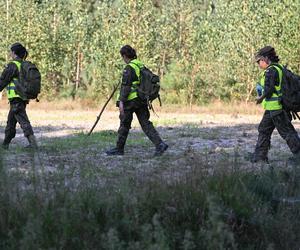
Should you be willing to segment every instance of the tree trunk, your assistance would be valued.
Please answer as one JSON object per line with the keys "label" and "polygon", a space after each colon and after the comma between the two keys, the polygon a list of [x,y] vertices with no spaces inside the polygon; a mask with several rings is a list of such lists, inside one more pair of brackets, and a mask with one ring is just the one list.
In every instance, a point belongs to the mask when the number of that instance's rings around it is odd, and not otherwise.
{"label": "tree trunk", "polygon": [[193,101],[194,97],[196,81],[196,77],[199,70],[199,65],[197,64],[196,63],[193,67],[191,74],[191,84],[189,89],[190,89],[189,97],[190,95],[189,102],[190,110],[192,110]]}
{"label": "tree trunk", "polygon": [[166,53],[164,49],[162,57],[162,61],[160,69],[160,72],[159,72],[162,79],[164,76],[164,71],[165,65]]}
{"label": "tree trunk", "polygon": [[75,82],[76,86],[75,84],[76,88],[75,86],[76,93],[78,90],[80,81],[81,65],[81,57],[80,46],[78,42],[77,51],[77,59],[76,78]]}
{"label": "tree trunk", "polygon": [[255,87],[253,84],[249,84],[250,80],[248,75],[247,80],[248,84],[246,84],[250,87],[248,87],[248,91],[246,99],[246,105],[248,103],[251,97],[251,95]]}

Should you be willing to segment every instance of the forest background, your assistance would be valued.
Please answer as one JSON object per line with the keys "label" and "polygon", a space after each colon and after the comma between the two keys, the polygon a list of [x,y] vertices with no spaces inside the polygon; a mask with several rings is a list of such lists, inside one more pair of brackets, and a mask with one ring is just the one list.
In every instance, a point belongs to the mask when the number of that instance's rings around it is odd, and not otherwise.
{"label": "forest background", "polygon": [[[29,59],[37,64],[43,76],[41,102],[29,108],[28,112],[39,146],[39,151],[22,148],[28,143],[19,128],[7,154],[0,146],[0,249],[53,249],[156,250],[275,249],[300,249],[300,167],[290,162],[291,152],[276,131],[272,136],[272,146],[269,154],[270,164],[251,164],[248,155],[253,152],[257,136],[257,125],[261,118],[261,109],[241,102],[252,102],[255,98],[255,86],[260,72],[252,56],[261,46],[270,45],[275,47],[283,64],[288,63],[293,71],[300,73],[300,0],[123,0],[0,0],[0,68],[9,61],[9,46],[18,40],[29,49]],[[104,152],[115,144],[119,124],[117,111],[105,112],[92,136],[85,136],[95,121],[96,112],[88,109],[104,102],[120,78],[124,64],[119,53],[120,47],[128,43],[137,49],[139,58],[161,77],[162,95],[164,114],[150,118],[170,147],[162,157],[153,157],[151,143],[140,129],[137,120],[133,121],[124,156],[107,157]],[[8,107],[7,101],[4,95],[0,107],[0,137],[4,137]],[[84,110],[69,111],[79,104]],[[296,130],[300,132],[300,122],[294,122]],[[189,112],[188,106],[202,105]]]}
{"label": "forest background", "polygon": [[253,60],[254,53],[262,46],[271,45],[275,47],[283,64],[287,64],[296,72],[300,72],[300,1],[288,0],[272,0],[250,1],[228,0],[100,0],[1,0],[0,7],[2,15],[0,25],[0,66],[4,66],[8,59],[9,45],[17,41],[23,43],[29,50],[30,55],[29,59],[38,65],[43,76],[43,84],[42,97],[50,101],[64,98],[76,100],[83,99],[100,101],[106,99],[120,78],[124,64],[119,55],[119,49],[126,44],[132,45],[138,51],[138,56],[147,66],[160,75],[163,101],[170,104],[199,105],[217,100],[224,101],[237,101],[248,102],[255,93],[254,88],[259,72]]}

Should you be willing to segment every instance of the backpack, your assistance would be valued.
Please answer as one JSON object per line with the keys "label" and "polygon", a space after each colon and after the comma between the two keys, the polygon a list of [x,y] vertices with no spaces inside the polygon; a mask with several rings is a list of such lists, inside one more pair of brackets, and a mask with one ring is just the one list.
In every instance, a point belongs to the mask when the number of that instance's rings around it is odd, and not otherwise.
{"label": "backpack", "polygon": [[[138,85],[137,89],[138,97],[143,100],[146,101],[149,106],[150,110],[152,108],[152,104],[151,106],[152,101],[158,98],[161,106],[161,101],[159,93],[160,89],[160,83],[159,85],[160,80],[158,75],[154,74],[151,70],[144,66],[140,68],[140,82]],[[137,64],[134,65],[138,66]]]}
{"label": "backpack", "polygon": [[295,120],[295,116],[297,116],[298,118],[297,112],[300,112],[300,76],[299,76],[288,69],[286,68],[288,67],[282,67],[280,64],[279,66],[282,70],[283,74],[282,83],[282,88],[281,86],[282,92],[282,97],[281,101],[284,109],[287,111],[292,113]]}
{"label": "backpack", "polygon": [[26,99],[37,99],[39,92],[40,94],[41,84],[41,75],[38,69],[35,64],[34,64],[29,61],[22,61],[21,66],[19,74],[18,84],[16,84],[16,92]]}

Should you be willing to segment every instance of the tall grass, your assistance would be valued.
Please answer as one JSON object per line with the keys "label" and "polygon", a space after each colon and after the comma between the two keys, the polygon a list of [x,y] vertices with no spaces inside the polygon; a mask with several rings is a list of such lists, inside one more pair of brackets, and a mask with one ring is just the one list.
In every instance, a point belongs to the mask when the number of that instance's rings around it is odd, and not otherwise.
{"label": "tall grass", "polygon": [[[163,99],[161,108],[158,101],[153,102],[154,107],[156,112],[177,113],[181,113],[185,114],[192,113],[198,113],[221,114],[233,114],[231,115],[240,114],[257,115],[261,115],[262,111],[261,106],[255,104],[255,99],[253,99],[252,102],[228,102],[216,101],[201,105],[193,105],[192,107],[182,104],[171,104],[165,103]],[[43,99],[38,102],[30,102],[29,111],[35,110],[39,111],[43,111],[47,110],[49,115],[49,111],[71,111],[75,110],[79,112],[80,111],[92,111],[97,113],[102,107],[106,100],[107,99],[99,99],[93,100],[79,99],[75,101],[69,100],[62,100],[50,101]],[[6,99],[2,99],[0,102],[0,110],[4,111],[3,117],[6,118],[5,112],[10,109]],[[108,106],[106,110],[113,111],[118,111],[114,101],[111,101]],[[72,115],[71,113],[66,115]]]}
{"label": "tall grass", "polygon": [[67,170],[62,162],[54,173],[32,170],[26,174],[15,171],[9,171],[7,166],[3,165],[0,153],[0,249],[154,249],[182,249],[186,250],[199,249],[297,249],[300,244],[300,205],[294,197],[300,197],[300,167],[267,169],[255,171],[241,170],[242,162],[227,156],[212,164],[205,155],[186,155],[186,162],[190,165],[190,169],[175,175],[165,172],[170,163],[168,156],[162,157],[155,173],[147,174],[137,170],[120,174],[114,178],[108,178],[101,182],[95,171],[96,166],[85,161],[80,162],[80,168],[75,178],[68,178],[71,170]]}

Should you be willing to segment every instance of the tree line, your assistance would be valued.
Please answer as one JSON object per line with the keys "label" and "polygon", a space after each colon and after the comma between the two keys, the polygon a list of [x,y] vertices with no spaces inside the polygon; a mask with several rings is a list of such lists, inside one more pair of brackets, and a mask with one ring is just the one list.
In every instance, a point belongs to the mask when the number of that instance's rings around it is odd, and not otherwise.
{"label": "tree line", "polygon": [[300,1],[288,0],[268,0],[254,1],[222,0],[92,0],[0,0],[0,8],[2,15],[0,25],[0,62],[3,66],[9,59],[8,54],[9,45],[17,41],[21,42],[28,48],[30,55],[29,59],[37,64],[43,76],[43,97],[51,100],[59,98],[87,98],[101,101],[109,95],[115,83],[119,81],[124,65],[119,54],[119,49],[126,44],[132,45],[137,51],[139,58],[150,68],[161,76],[162,97],[165,102],[187,105],[201,104],[215,100],[230,101],[234,100],[249,101],[254,94],[254,88],[259,71],[253,61],[253,55],[261,46],[270,45],[275,47],[283,64],[288,63],[292,70],[300,73],[300,47],[298,43],[300,36]]}

